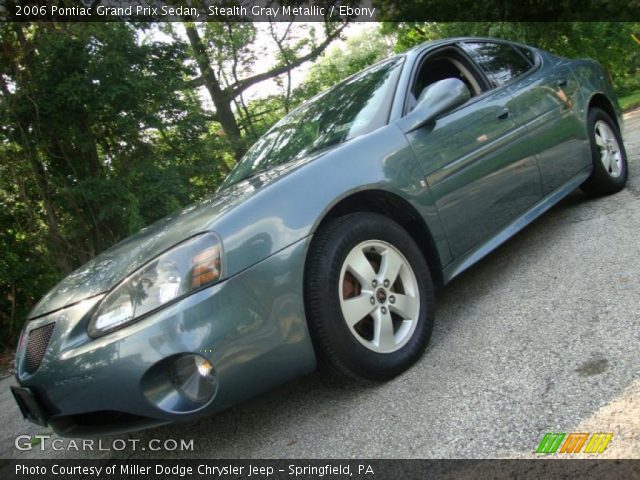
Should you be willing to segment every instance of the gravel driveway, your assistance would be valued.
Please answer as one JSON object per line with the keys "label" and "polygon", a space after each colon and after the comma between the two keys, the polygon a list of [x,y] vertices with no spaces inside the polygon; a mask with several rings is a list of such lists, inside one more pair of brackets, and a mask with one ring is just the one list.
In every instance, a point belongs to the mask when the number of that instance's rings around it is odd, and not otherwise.
{"label": "gravel driveway", "polygon": [[[528,455],[547,431],[571,432],[585,424],[594,429],[616,429],[609,451],[640,458],[640,423],[633,416],[640,418],[640,240],[640,109],[626,115],[626,143],[630,161],[629,187],[617,195],[594,200],[576,192],[472,269],[463,274],[437,296],[437,320],[431,344],[421,361],[407,373],[384,385],[370,388],[327,386],[314,374],[215,416],[191,423],[163,427],[122,438],[140,438],[143,445],[150,439],[194,439],[194,452],[98,451],[93,454],[47,450],[18,451],[14,447],[15,435],[47,432],[22,420],[8,389],[14,378],[0,381],[0,456],[7,458],[160,456],[254,458],[313,457],[403,458],[508,457]],[[608,420],[612,414],[618,415],[613,423]]]}

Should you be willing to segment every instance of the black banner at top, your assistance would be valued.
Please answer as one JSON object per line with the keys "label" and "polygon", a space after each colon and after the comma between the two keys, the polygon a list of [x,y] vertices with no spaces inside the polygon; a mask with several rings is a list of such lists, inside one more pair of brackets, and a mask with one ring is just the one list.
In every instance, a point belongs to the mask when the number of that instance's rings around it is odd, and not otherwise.
{"label": "black banner at top", "polygon": [[640,21],[640,0],[402,0],[255,0],[60,0],[56,1],[34,0],[21,1],[6,0],[0,4],[0,20],[5,21],[32,22],[57,21],[144,21],[148,22],[185,21],[294,21],[306,22],[343,21],[373,22],[382,21],[405,22],[428,21],[450,22],[455,21],[481,22],[490,21],[535,22],[582,21]]}

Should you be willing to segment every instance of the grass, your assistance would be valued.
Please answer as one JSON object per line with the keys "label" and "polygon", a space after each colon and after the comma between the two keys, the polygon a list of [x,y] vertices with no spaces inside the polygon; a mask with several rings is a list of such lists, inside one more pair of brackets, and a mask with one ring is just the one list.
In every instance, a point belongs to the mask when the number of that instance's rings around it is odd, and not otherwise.
{"label": "grass", "polygon": [[635,107],[640,106],[640,90],[619,98],[619,102],[621,107],[624,111],[629,110]]}

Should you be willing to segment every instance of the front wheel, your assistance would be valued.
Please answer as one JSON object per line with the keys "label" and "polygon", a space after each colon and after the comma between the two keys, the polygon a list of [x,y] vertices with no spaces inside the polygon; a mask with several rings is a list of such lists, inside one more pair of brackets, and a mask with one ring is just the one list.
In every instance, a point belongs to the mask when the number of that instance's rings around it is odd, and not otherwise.
{"label": "front wheel", "polygon": [[386,217],[371,213],[357,213],[333,220],[317,232],[312,243],[305,274],[305,302],[309,326],[321,367],[341,376],[359,380],[380,381],[392,378],[407,369],[421,356],[428,342],[433,326],[434,311],[433,288],[428,266],[419,248],[404,229]]}
{"label": "front wheel", "polygon": [[616,124],[607,113],[600,109],[594,107],[589,113],[588,122],[593,170],[592,174],[581,187],[584,192],[593,196],[599,196],[613,194],[623,189],[626,183],[628,174],[627,157],[619,130]]}

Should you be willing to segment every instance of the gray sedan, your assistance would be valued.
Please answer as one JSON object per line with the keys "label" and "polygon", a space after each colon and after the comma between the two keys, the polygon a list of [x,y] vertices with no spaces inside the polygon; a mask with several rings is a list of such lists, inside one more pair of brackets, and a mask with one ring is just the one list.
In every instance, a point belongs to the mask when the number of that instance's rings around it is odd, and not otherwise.
{"label": "gray sedan", "polygon": [[625,186],[628,166],[622,141],[620,109],[605,71],[593,60],[570,60],[524,45],[492,39],[456,38],[425,44],[374,65],[313,98],[282,119],[253,146],[214,195],[156,223],[109,249],[61,281],[31,311],[17,350],[17,385],[12,391],[25,417],[67,436],[84,436],[133,430],[212,413],[320,367],[339,378],[368,382],[386,381],[408,369],[426,349],[434,321],[434,289],[443,286],[578,187],[593,196],[616,193]]}

